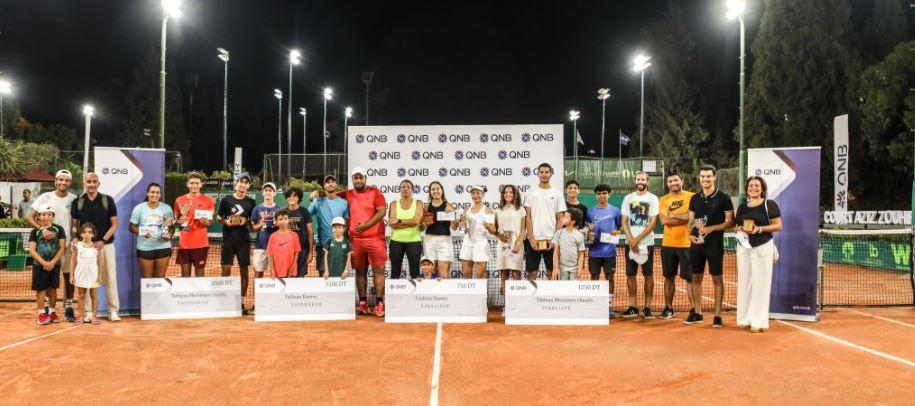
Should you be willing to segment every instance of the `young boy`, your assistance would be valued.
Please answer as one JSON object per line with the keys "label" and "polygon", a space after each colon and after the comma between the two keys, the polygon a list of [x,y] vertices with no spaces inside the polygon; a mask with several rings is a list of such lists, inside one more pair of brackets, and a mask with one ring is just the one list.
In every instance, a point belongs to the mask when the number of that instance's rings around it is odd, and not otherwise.
{"label": "young boy", "polygon": [[350,241],[343,235],[346,228],[346,221],[341,217],[336,217],[331,221],[333,236],[322,243],[323,250],[325,251],[323,257],[324,263],[323,267],[324,271],[322,276],[326,279],[330,277],[340,277],[342,280],[346,278],[351,267],[352,247]]}
{"label": "young boy", "polygon": [[[433,272],[435,272],[434,262],[428,257],[422,256],[420,263],[421,271],[418,280],[428,279],[432,278]],[[441,277],[438,275],[436,275],[436,280],[441,281]]]}
{"label": "young boy", "polygon": [[280,209],[274,202],[274,198],[276,191],[275,183],[267,182],[262,187],[263,202],[255,207],[251,214],[252,228],[256,233],[252,262],[254,269],[256,278],[262,278],[266,269],[268,268],[268,259],[267,250],[270,237],[276,231],[277,227],[275,219],[275,215]]}
{"label": "young boy", "polygon": [[[36,291],[37,324],[44,325],[60,322],[55,310],[56,304],[56,291],[60,283],[60,261],[66,247],[66,234],[63,228],[53,223],[55,213],[53,205],[47,204],[37,208],[39,227],[31,231],[29,239],[29,253],[33,259],[32,276],[32,290]],[[46,297],[50,299],[49,310],[45,310],[45,303]]]}
{"label": "young boy", "polygon": [[268,258],[269,268],[273,270],[273,276],[279,278],[296,277],[297,273],[297,256],[301,250],[298,234],[289,228],[289,214],[287,210],[283,209],[275,213],[274,222],[278,225],[278,229],[270,236],[266,251]]}
{"label": "young boy", "polygon": [[562,214],[561,221],[562,228],[554,234],[552,242],[557,251],[553,257],[554,264],[551,279],[556,280],[580,280],[580,274],[584,269],[585,236],[579,230],[582,224],[582,212],[575,208],[569,208]]}

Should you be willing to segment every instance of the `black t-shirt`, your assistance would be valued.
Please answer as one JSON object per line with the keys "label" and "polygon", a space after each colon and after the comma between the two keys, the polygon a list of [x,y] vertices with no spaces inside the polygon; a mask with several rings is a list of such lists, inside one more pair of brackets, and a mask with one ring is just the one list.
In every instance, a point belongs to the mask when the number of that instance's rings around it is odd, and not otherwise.
{"label": "black t-shirt", "polygon": [[426,235],[449,236],[451,235],[451,221],[439,221],[437,213],[446,211],[447,205],[448,203],[444,202],[439,206],[433,206],[430,202],[427,206],[427,213],[431,214],[434,222],[430,225],[426,227]]}
{"label": "black t-shirt", "polygon": [[[721,191],[717,190],[710,195],[706,196],[700,191],[692,196],[690,203],[690,211],[693,212],[696,219],[706,219],[705,226],[711,226],[718,225],[724,223],[726,218],[725,213],[729,211],[733,212],[734,208],[730,196]],[[705,237],[705,245],[716,244],[718,245],[723,244],[723,231],[716,231],[709,234]],[[690,233],[696,237],[699,231],[694,227]]]}
{"label": "black t-shirt", "polygon": [[[60,239],[66,240],[66,234],[64,229],[57,225],[53,224],[50,226],[31,230],[29,238],[29,243],[33,242],[36,243],[36,252],[46,261],[51,261],[60,249]],[[47,230],[55,235],[50,239],[46,239],[44,233]]]}
{"label": "black t-shirt", "polygon": [[[738,207],[736,215],[736,225],[742,229],[744,220],[752,220],[757,227],[769,225],[773,222],[769,219],[780,218],[780,210],[777,204],[773,201],[765,199],[765,206],[761,204],[751,208],[747,204],[743,204]],[[773,238],[772,233],[768,232],[757,234],[753,234],[749,235],[749,242],[752,247],[757,247],[764,244]],[[768,214],[765,212],[768,207]]]}
{"label": "black t-shirt", "polygon": [[[79,227],[88,222],[90,222],[95,225],[97,232],[92,241],[100,241],[111,227],[111,222],[110,218],[117,217],[117,208],[113,198],[102,193],[98,193],[95,199],[91,200],[84,194],[72,202],[71,207],[71,218],[77,221]],[[107,244],[115,243],[115,233],[112,233],[110,240],[105,243]],[[107,209],[106,211],[101,199],[107,199]],[[79,210],[80,203],[82,200],[82,209]],[[77,233],[74,237],[79,236]]]}
{"label": "black t-shirt", "polygon": [[579,210],[582,214],[581,223],[578,228],[584,228],[584,225],[588,218],[588,209],[585,205],[580,203],[576,204],[572,204],[567,201],[565,206],[568,208],[574,208]]}
{"label": "black t-shirt", "polygon": [[238,216],[247,220],[243,226],[229,226],[223,223],[223,243],[227,242],[241,244],[250,243],[250,234],[249,227],[251,215],[256,204],[255,200],[247,196],[241,199],[234,198],[234,195],[228,195],[221,199],[217,213],[218,216],[228,222],[232,216]]}
{"label": "black t-shirt", "polygon": [[308,240],[307,225],[312,223],[311,217],[306,208],[299,206],[296,210],[288,209],[289,213],[289,228],[298,234],[301,247],[301,252],[308,252],[311,243]]}

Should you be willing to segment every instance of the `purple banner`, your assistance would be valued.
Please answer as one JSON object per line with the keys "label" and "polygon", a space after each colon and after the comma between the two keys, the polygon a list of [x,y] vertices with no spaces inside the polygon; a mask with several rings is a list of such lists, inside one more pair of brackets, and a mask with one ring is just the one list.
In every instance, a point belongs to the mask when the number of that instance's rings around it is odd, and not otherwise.
{"label": "purple banner", "polygon": [[770,307],[770,317],[774,319],[785,319],[809,321],[817,321],[817,247],[819,216],[820,171],[821,153],[820,147],[748,149],[748,174],[765,178],[768,188],[768,198],[776,202],[780,208],[783,230],[775,234],[775,244],[779,251],[779,261],[774,265]]}
{"label": "purple banner", "polygon": [[[118,215],[118,228],[115,235],[115,242],[119,304],[121,315],[140,314],[140,282],[141,274],[136,254],[136,236],[129,232],[130,217],[134,207],[146,199],[146,189],[149,183],[164,184],[164,150],[128,148],[96,147],[95,152],[95,168],[100,180],[100,192],[112,196],[116,203]],[[105,289],[98,289],[99,310],[107,310],[107,301]],[[163,203],[173,197],[163,196]]]}

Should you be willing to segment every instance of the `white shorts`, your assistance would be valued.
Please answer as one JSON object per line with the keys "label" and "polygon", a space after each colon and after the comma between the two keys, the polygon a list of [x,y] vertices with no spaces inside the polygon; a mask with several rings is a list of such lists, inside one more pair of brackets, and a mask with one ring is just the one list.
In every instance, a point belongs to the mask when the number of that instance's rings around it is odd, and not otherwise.
{"label": "white shorts", "polygon": [[489,247],[488,242],[477,246],[463,245],[460,252],[460,258],[462,261],[483,262],[489,262]]}
{"label": "white shorts", "polygon": [[423,247],[424,255],[433,261],[453,261],[454,248],[451,236],[427,235],[424,238]]}
{"label": "white shorts", "polygon": [[255,272],[265,272],[268,266],[268,258],[267,251],[263,249],[254,249],[253,251],[252,264],[254,268]]}

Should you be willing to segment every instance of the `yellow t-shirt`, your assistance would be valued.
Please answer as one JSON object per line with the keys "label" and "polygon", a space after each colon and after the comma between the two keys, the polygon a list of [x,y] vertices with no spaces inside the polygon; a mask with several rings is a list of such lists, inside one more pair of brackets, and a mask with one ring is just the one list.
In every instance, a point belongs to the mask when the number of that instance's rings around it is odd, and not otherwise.
{"label": "yellow t-shirt", "polygon": [[[689,203],[694,193],[686,191],[682,191],[678,196],[669,193],[660,198],[660,202],[659,212],[664,215],[668,216],[673,215],[688,214],[689,208]],[[664,226],[664,230],[662,242],[662,247],[686,248],[690,248],[690,242],[687,224],[673,226]]]}

